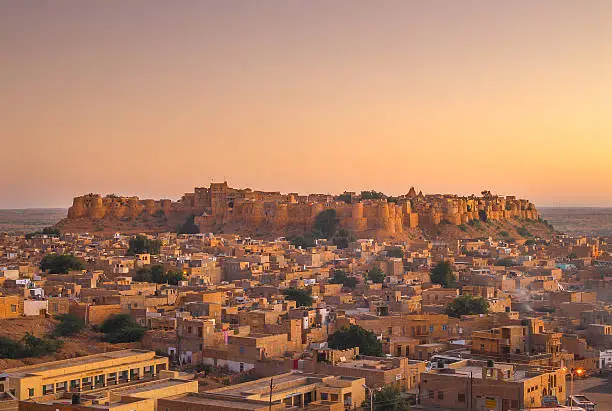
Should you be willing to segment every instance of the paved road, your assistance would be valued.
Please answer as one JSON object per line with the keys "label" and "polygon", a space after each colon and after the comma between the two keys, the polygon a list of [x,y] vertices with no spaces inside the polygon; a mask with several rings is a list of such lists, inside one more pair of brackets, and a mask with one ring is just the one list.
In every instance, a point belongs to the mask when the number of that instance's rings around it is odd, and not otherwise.
{"label": "paved road", "polygon": [[[597,374],[584,379],[578,379],[574,381],[574,395],[583,394],[596,404],[596,411],[607,411],[612,410],[612,372],[609,372],[601,376]],[[569,380],[568,382],[568,390],[569,388]]]}

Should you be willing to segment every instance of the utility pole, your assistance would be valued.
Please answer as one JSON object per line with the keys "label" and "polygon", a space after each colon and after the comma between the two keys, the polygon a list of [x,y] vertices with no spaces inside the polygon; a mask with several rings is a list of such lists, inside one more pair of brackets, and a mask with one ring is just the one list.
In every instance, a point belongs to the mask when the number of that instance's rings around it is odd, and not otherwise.
{"label": "utility pole", "polygon": [[470,402],[469,400],[470,407],[470,411],[474,410],[473,409],[473,373],[474,372],[470,371],[470,388],[469,393],[470,391]]}
{"label": "utility pole", "polygon": [[272,399],[273,381],[273,377],[271,377],[269,388],[269,411],[271,411],[272,407]]}

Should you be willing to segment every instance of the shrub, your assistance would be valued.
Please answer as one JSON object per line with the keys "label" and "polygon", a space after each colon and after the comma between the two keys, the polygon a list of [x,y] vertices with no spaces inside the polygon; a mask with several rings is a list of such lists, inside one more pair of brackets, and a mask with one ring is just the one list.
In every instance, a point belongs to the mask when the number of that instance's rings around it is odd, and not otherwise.
{"label": "shrub", "polygon": [[383,283],[386,276],[385,275],[383,271],[377,266],[375,266],[367,272],[365,277],[370,280],[374,283]]}

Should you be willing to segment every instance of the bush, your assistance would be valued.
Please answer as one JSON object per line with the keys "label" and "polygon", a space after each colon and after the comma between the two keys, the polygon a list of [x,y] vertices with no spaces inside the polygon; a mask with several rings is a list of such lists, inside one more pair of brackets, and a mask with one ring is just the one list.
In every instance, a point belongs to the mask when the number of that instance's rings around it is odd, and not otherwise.
{"label": "bush", "polygon": [[346,349],[355,347],[359,347],[360,355],[382,356],[383,354],[382,345],[375,334],[356,325],[351,325],[335,332],[328,337],[328,344],[330,348],[337,349]]}
{"label": "bush", "polygon": [[528,228],[522,227],[518,227],[516,230],[519,235],[523,237],[532,237],[532,234],[526,229]]}
{"label": "bush", "polygon": [[62,342],[58,340],[47,338],[39,338],[27,332],[21,341],[15,341],[6,337],[0,337],[0,358],[6,358],[17,359],[31,357],[40,357],[57,351],[61,347]]}
{"label": "bush", "polygon": [[383,193],[372,190],[370,191],[362,191],[360,195],[361,200],[378,199],[382,199],[388,197]]}
{"label": "bush", "polygon": [[302,236],[293,236],[288,238],[289,242],[296,247],[307,248],[316,246],[315,245],[315,241],[316,239],[313,233],[306,233]]}
{"label": "bush", "polygon": [[72,270],[80,271],[86,269],[82,261],[73,255],[69,254],[47,254],[42,260],[40,264],[41,270],[46,271],[52,274],[65,274]]}
{"label": "bush", "polygon": [[53,336],[70,336],[75,335],[82,331],[85,327],[84,321],[80,318],[73,314],[63,314],[56,317],[60,322],[56,326],[53,332]]}

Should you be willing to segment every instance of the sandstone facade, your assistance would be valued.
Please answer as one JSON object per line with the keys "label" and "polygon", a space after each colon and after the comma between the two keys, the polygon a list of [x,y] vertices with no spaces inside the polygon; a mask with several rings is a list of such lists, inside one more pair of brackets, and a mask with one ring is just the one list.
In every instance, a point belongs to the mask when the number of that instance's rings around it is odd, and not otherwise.
{"label": "sandstone facade", "polygon": [[166,200],[141,200],[136,197],[101,196],[94,194],[76,197],[68,212],[68,218],[60,223],[60,227],[70,228],[70,221],[108,222],[111,226],[113,221],[132,222],[136,220],[151,221],[157,219],[160,231],[164,229],[174,230],[177,224],[192,215],[201,232],[217,232],[230,229],[237,232],[282,233],[288,230],[310,230],[318,214],[327,209],[335,209],[341,227],[357,233],[373,232],[380,235],[397,235],[410,228],[435,226],[441,224],[465,224],[472,220],[504,220],[516,217],[524,219],[537,219],[539,215],[534,205],[527,200],[492,195],[484,191],[482,196],[461,197],[454,195],[430,195],[416,194],[412,187],[408,194],[391,199],[361,200],[352,195],[350,204],[331,195],[315,194],[303,196],[293,193],[266,192],[232,188],[225,183],[211,183],[210,188],[195,188],[194,193],[187,193],[177,202]]}

